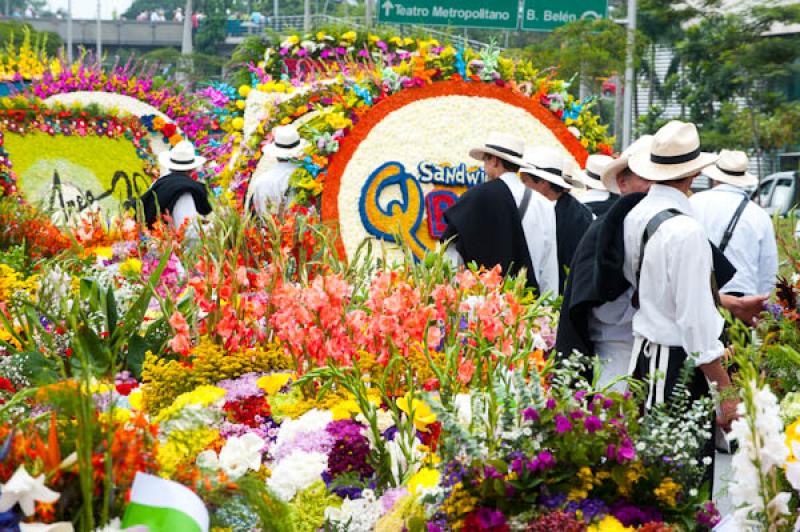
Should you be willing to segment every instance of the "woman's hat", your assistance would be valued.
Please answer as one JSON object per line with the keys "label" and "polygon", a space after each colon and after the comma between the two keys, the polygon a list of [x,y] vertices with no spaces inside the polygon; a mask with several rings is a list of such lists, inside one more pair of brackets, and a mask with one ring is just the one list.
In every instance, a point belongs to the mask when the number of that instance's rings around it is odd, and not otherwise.
{"label": "woman's hat", "polygon": [[193,144],[188,141],[184,140],[179,142],[168,151],[162,152],[159,156],[159,163],[164,169],[174,171],[189,171],[200,167],[206,163],[207,159],[196,154]]}
{"label": "woman's hat", "polygon": [[567,162],[562,152],[558,149],[547,147],[536,147],[525,150],[520,172],[535,176],[566,189],[572,189],[573,187],[564,178]]}
{"label": "woman's hat", "polygon": [[273,143],[265,146],[262,151],[266,155],[271,155],[278,159],[290,159],[300,157],[307,146],[308,142],[301,138],[296,127],[291,125],[279,126],[273,129]]}
{"label": "woman's hat", "polygon": [[716,163],[704,169],[703,173],[714,181],[728,184],[744,188],[752,187],[758,185],[758,179],[755,175],[748,173],[749,160],[747,155],[742,151],[722,150]]}
{"label": "woman's hat", "polygon": [[636,153],[630,159],[628,165],[634,173],[649,181],[662,182],[680,180],[698,173],[704,168],[715,162],[717,158],[717,154],[701,152],[699,135],[696,126],[692,123],[687,123],[679,121],[671,121],[662,127],[654,137],[649,151]]}
{"label": "woman's hat", "polygon": [[616,179],[620,172],[627,168],[630,158],[636,153],[643,151],[649,152],[653,139],[653,135],[644,135],[631,144],[622,154],[607,165],[601,174],[601,179],[602,183],[609,192],[616,194],[621,194]]}
{"label": "woman's hat", "polygon": [[585,170],[583,170],[578,167],[574,168],[572,172],[572,177],[586,187],[591,189],[602,190],[607,190],[601,179],[601,175],[605,169],[614,159],[610,156],[599,154],[593,154],[587,158]]}
{"label": "woman's hat", "polygon": [[470,150],[469,155],[475,160],[483,161],[486,155],[492,155],[516,165],[522,165],[522,159],[524,148],[524,142],[521,138],[511,135],[500,133],[492,133],[484,146]]}

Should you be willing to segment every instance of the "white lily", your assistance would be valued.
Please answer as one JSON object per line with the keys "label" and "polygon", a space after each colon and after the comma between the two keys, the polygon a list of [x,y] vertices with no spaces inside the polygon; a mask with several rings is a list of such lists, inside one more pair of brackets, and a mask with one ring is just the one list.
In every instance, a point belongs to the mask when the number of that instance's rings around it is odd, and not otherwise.
{"label": "white lily", "polygon": [[44,474],[34,477],[30,476],[22,464],[20,465],[8,482],[0,487],[0,512],[5,512],[10,510],[18,503],[26,516],[33,516],[36,501],[46,503],[55,503],[61,495],[44,485],[45,478]]}

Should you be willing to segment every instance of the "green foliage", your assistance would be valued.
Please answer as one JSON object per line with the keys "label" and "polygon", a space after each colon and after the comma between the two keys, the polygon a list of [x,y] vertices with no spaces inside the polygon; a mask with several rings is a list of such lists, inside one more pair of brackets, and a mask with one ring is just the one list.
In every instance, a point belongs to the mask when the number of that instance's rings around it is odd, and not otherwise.
{"label": "green foliage", "polygon": [[[579,21],[562,26],[553,32],[542,42],[530,46],[522,52],[523,57],[531,60],[536,67],[543,70],[554,66],[558,68],[559,76],[564,79],[570,79],[576,76],[594,93],[599,93],[602,83],[602,79],[624,69],[626,32],[623,27],[607,19]],[[578,90],[579,82],[572,86],[573,91]]]}
{"label": "green foliage", "polygon": [[30,32],[30,38],[32,43],[42,43],[44,49],[50,57],[56,56],[62,45],[62,41],[59,35],[53,32],[40,32],[35,30],[28,24],[19,21],[11,20],[0,21],[0,42],[13,44],[18,48],[23,42],[26,27]]}
{"label": "green foliage", "polygon": [[176,8],[180,7],[183,9],[186,3],[185,0],[134,0],[128,9],[123,14],[124,17],[130,20],[136,18],[141,12],[164,9],[168,18],[173,14]]}

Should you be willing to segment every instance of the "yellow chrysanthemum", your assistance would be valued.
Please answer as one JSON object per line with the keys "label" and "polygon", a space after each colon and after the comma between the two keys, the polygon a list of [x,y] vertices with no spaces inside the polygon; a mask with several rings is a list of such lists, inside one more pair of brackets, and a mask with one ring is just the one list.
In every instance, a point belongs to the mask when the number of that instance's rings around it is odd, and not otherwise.
{"label": "yellow chrysanthemum", "polygon": [[137,258],[130,258],[123,262],[120,266],[120,273],[124,275],[128,275],[137,276],[141,274],[142,270],[142,262]]}
{"label": "yellow chrysanthemum", "polygon": [[670,477],[666,477],[657,488],[654,489],[654,493],[658,500],[672,508],[676,507],[676,498],[681,490],[681,486],[673,481]]}
{"label": "yellow chrysanthemum", "polygon": [[276,374],[261,376],[256,382],[258,387],[265,391],[266,395],[274,395],[290,381],[292,377],[292,374],[286,373],[276,373]]}
{"label": "yellow chrysanthemum", "polygon": [[415,495],[419,494],[422,489],[430,489],[436,487],[439,483],[441,475],[437,470],[429,468],[422,468],[413,475],[409,480],[407,484],[407,488],[411,494]]}

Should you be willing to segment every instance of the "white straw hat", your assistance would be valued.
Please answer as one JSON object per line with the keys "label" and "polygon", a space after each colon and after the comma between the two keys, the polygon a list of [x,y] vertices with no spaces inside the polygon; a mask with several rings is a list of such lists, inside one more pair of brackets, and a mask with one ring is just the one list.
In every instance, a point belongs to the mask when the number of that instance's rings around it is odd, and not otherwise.
{"label": "white straw hat", "polygon": [[159,156],[159,162],[162,167],[167,170],[178,171],[187,171],[196,169],[204,165],[207,159],[196,154],[195,149],[191,142],[184,140],[178,143],[168,151],[162,152]]}
{"label": "white straw hat", "polygon": [[545,147],[533,147],[525,150],[520,172],[535,176],[566,189],[570,189],[574,188],[564,179],[565,168],[569,164],[561,151],[555,148]]}
{"label": "white straw hat", "polygon": [[525,143],[522,139],[513,135],[498,133],[491,133],[487,141],[483,147],[472,149],[469,153],[470,157],[477,160],[483,161],[486,154],[495,156],[501,159],[517,165],[522,165],[522,157]]}
{"label": "white straw hat", "polygon": [[616,179],[620,172],[627,168],[631,156],[640,151],[645,151],[649,152],[653,139],[653,135],[644,135],[632,143],[619,157],[608,164],[601,174],[601,180],[606,189],[610,192],[616,194],[621,194],[618,184]]}
{"label": "white straw hat", "polygon": [[578,179],[582,184],[591,189],[602,190],[607,190],[601,179],[601,175],[607,166],[615,160],[612,157],[601,154],[593,154],[587,158],[585,170],[583,170],[578,167],[573,170],[573,177]]}
{"label": "white straw hat", "polygon": [[758,184],[758,178],[754,175],[748,172],[749,160],[747,155],[742,151],[722,150],[716,163],[704,169],[703,173],[711,179],[717,182],[724,183],[744,188],[752,187]]}
{"label": "white straw hat", "polygon": [[308,142],[301,138],[296,127],[291,125],[279,126],[273,129],[273,143],[266,145],[262,150],[265,155],[271,155],[278,159],[290,159],[299,157],[308,145]]}
{"label": "white straw hat", "polygon": [[701,152],[699,135],[696,126],[692,123],[687,123],[679,121],[671,121],[662,127],[654,137],[649,151],[636,153],[630,159],[628,165],[632,171],[646,180],[658,182],[673,181],[682,179],[698,173],[704,168],[715,162],[717,158],[717,154]]}

